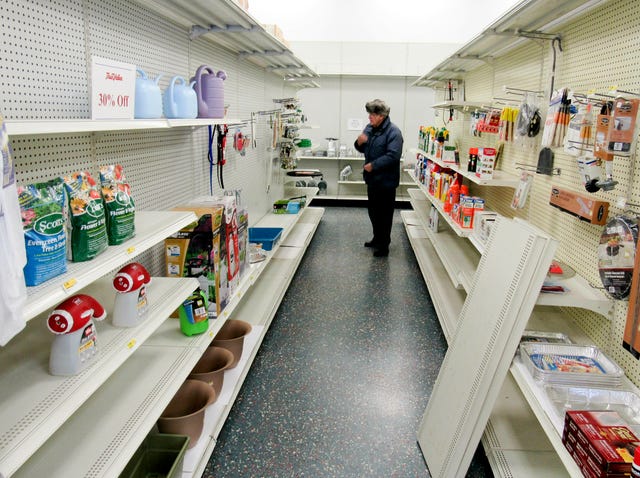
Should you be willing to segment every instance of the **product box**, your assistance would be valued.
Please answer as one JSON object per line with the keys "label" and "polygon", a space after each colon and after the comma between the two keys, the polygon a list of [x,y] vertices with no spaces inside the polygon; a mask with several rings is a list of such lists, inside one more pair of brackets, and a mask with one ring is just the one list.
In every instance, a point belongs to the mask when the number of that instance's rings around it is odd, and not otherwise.
{"label": "product box", "polygon": [[193,211],[199,219],[166,239],[165,240],[166,277],[194,277],[198,279],[201,289],[206,292],[209,303],[208,314],[209,318],[217,317],[225,304],[221,301],[220,282],[220,263],[221,229],[224,208],[218,206],[181,206],[174,209],[181,211]]}
{"label": "product box", "polygon": [[636,134],[636,124],[639,108],[640,110],[640,99],[635,98],[629,100],[622,98],[616,98],[614,102],[612,121],[609,126],[608,135],[608,152],[619,155],[627,156],[631,155]]}
{"label": "product box", "polygon": [[565,429],[563,433],[563,443],[568,450],[573,451],[579,465],[589,468],[594,476],[611,476],[615,474],[624,474],[630,472],[634,454],[636,447],[640,445],[640,440],[627,422],[616,411],[588,411],[572,410],[565,413]]}
{"label": "product box", "polygon": [[580,219],[596,225],[602,225],[606,224],[609,205],[606,201],[595,200],[588,196],[584,195],[555,186],[552,186],[549,204],[563,211],[573,215]]}
{"label": "product box", "polygon": [[238,218],[238,248],[239,250],[240,278],[243,276],[249,263],[248,244],[248,222],[249,224],[248,211],[246,208],[238,208],[237,214]]}
{"label": "product box", "polygon": [[223,196],[206,196],[198,198],[191,203],[198,206],[218,207],[222,207],[222,217],[220,229],[220,261],[219,290],[220,310],[224,309],[238,285],[240,276],[237,204],[235,195],[227,195]]}
{"label": "product box", "polygon": [[484,179],[492,179],[494,171],[496,155],[496,148],[483,148],[482,152],[479,156],[475,174],[477,178]]}
{"label": "product box", "polygon": [[273,212],[277,214],[296,214],[305,206],[306,202],[306,197],[304,196],[294,198],[286,199],[281,199],[274,202],[273,207]]}

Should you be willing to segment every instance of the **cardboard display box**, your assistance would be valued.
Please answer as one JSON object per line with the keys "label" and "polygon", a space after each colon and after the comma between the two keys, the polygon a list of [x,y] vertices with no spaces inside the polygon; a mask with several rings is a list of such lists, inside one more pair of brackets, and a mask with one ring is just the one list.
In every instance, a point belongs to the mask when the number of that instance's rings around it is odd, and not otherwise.
{"label": "cardboard display box", "polygon": [[595,200],[588,196],[554,186],[552,186],[549,204],[563,211],[573,215],[580,219],[596,225],[604,225],[607,219],[609,203],[605,201]]}
{"label": "cardboard display box", "polygon": [[640,441],[627,422],[616,411],[591,411],[571,410],[566,412],[562,442],[580,466],[591,471],[591,475],[601,477],[610,477],[630,473],[634,454],[636,447],[640,445]]}
{"label": "cardboard display box", "polygon": [[166,277],[196,277],[200,284],[200,289],[206,293],[209,304],[208,318],[214,318],[219,315],[224,306],[221,295],[220,284],[221,227],[223,218],[223,208],[219,206],[183,206],[173,209],[181,211],[193,211],[199,219],[166,239],[165,240]]}

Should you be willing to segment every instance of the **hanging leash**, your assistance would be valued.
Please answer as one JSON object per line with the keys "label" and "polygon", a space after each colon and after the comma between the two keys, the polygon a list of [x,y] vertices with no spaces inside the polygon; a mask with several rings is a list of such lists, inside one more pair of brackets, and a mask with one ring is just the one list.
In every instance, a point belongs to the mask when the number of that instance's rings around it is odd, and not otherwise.
{"label": "hanging leash", "polygon": [[215,163],[213,156],[213,140],[215,132],[214,128],[210,124],[208,127],[208,154],[207,158],[209,163],[209,175],[210,195],[213,196],[213,168]]}
{"label": "hanging leash", "polygon": [[226,140],[226,136],[228,132],[228,125],[216,125],[216,129],[218,134],[217,141],[217,170],[218,182],[220,186],[223,191],[225,188],[224,183],[223,168],[226,162],[225,156]]}

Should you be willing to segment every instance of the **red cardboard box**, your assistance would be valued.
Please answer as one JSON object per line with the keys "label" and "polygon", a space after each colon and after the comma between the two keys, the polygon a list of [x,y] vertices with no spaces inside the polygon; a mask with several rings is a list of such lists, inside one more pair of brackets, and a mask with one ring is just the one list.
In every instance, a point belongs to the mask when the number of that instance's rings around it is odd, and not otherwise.
{"label": "red cardboard box", "polygon": [[563,442],[568,450],[572,451],[574,458],[579,465],[588,467],[595,476],[610,477],[615,474],[621,474],[630,473],[635,448],[640,446],[640,440],[635,434],[624,419],[615,411],[567,411],[565,419],[565,431],[563,435]]}

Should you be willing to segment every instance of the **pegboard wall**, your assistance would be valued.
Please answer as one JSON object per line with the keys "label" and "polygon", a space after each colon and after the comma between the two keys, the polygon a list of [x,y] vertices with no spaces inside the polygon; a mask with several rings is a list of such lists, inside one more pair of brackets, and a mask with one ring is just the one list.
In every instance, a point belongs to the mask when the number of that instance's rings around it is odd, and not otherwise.
{"label": "pegboard wall", "polygon": [[[637,53],[640,49],[639,23],[640,3],[635,0],[612,0],[561,28],[563,52],[556,56],[555,88],[568,87],[579,94],[594,91],[605,93],[614,85],[620,90],[640,93],[640,64]],[[521,217],[546,231],[559,241],[557,257],[571,266],[595,287],[602,287],[598,272],[597,247],[603,227],[589,224],[549,206],[551,187],[555,185],[586,194],[577,167],[575,158],[564,153],[561,148],[554,148],[554,167],[561,169],[560,175],[550,176],[536,174],[526,207],[516,211],[509,207],[514,190],[509,188],[472,187],[472,193],[485,197],[487,207],[509,217]],[[541,101],[541,114],[545,118],[550,89],[553,54],[550,41],[530,40],[504,56],[493,60],[467,74],[464,80],[466,101],[488,102],[497,97],[505,97],[504,86],[544,92]],[[621,364],[632,381],[640,386],[640,363],[622,348],[622,336],[627,315],[628,301],[616,300],[610,318],[578,308],[566,308],[566,312],[585,330],[595,343]],[[610,202],[609,219],[623,213],[615,204],[622,196],[631,204],[640,204],[639,159],[637,145],[635,154],[630,158],[616,156],[614,160],[614,177],[619,183],[613,191],[593,193],[592,198]],[[469,134],[470,120],[469,114],[456,113],[454,120],[447,124],[463,155],[472,146],[496,146],[497,135],[484,134],[480,139]],[[529,147],[518,147],[511,143],[506,143],[500,169],[519,176],[523,164],[535,168],[540,147],[540,134],[537,143]],[[639,215],[637,207],[630,215]]]}
{"label": "pegboard wall", "polygon": [[[0,0],[0,14],[3,23],[0,50],[0,109],[7,120],[86,119],[90,117],[90,57],[94,55],[137,65],[153,79],[162,74],[159,84],[163,92],[175,74],[189,79],[202,63],[227,73],[225,84],[225,104],[229,104],[228,117],[249,120],[251,112],[276,109],[273,99],[296,96],[296,91],[274,75],[203,38],[191,41],[186,29],[128,0]],[[209,194],[208,127],[185,127],[166,130],[139,130],[57,135],[18,136],[11,138],[15,156],[18,184],[26,184],[46,180],[85,169],[97,176],[100,165],[120,163],[130,184],[138,210],[166,210],[200,196]],[[279,167],[276,153],[270,150],[272,136],[268,116],[259,116],[254,127],[256,148],[249,147],[243,157],[232,148],[232,136],[237,128],[230,126],[224,171],[225,189],[242,189],[242,199],[249,211],[250,222],[254,223],[270,210],[274,200],[283,197],[283,172]],[[158,245],[137,259],[143,262],[153,274],[161,275],[164,270],[162,246]],[[213,193],[222,193],[213,170]],[[237,127],[246,135],[251,133],[249,124]]]}

